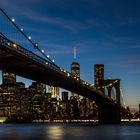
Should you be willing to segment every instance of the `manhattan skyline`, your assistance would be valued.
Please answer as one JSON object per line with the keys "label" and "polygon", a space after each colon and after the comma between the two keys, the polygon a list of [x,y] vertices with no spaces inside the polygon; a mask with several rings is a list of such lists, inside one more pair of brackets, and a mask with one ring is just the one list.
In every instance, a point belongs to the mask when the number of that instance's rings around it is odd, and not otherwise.
{"label": "manhattan skyline", "polygon": [[[13,0],[12,2],[9,0],[2,0],[1,3],[2,8],[7,12],[10,17],[14,17],[16,19],[16,23],[24,29],[26,33],[32,36],[32,40],[39,42],[40,48],[44,50],[51,58],[55,60],[55,63],[69,71],[70,71],[70,65],[73,60],[73,47],[77,48],[77,61],[79,62],[81,69],[81,79],[87,81],[92,85],[94,81],[93,72],[94,68],[94,64],[104,64],[105,68],[105,79],[109,78],[114,79],[118,78],[121,79],[121,88],[123,92],[125,103],[131,108],[136,107],[140,101],[139,86],[140,81],[139,77],[140,73],[140,58],[139,54],[140,50],[140,28],[139,26],[140,22],[139,18],[140,10],[139,11],[140,2],[137,0],[132,1],[130,0],[107,0],[106,2],[102,0],[84,0],[78,1],[70,0],[63,0],[59,1],[57,0],[47,1],[43,0],[37,1],[29,0],[31,1],[19,1]],[[30,84],[30,80],[24,80],[27,86]],[[18,81],[21,81],[22,79],[18,77]],[[31,47],[29,49],[34,51]]]}

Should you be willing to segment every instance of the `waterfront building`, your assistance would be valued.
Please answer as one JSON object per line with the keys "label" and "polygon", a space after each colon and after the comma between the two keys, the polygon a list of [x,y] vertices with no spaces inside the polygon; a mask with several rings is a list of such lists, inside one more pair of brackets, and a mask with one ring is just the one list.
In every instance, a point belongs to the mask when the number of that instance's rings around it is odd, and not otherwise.
{"label": "waterfront building", "polygon": [[29,89],[35,92],[40,93],[46,93],[46,85],[42,83],[36,82],[32,82],[32,84],[33,85],[29,86]]}
{"label": "waterfront building", "polygon": [[65,119],[69,117],[69,106],[68,93],[67,91],[63,91],[62,94],[62,100],[60,102],[61,106],[60,104],[61,108],[61,112],[60,113],[63,119]]}
{"label": "waterfront building", "polygon": [[52,86],[48,86],[48,92],[51,93],[51,97],[54,98],[59,99],[59,88],[57,87]]}
{"label": "waterfront building", "polygon": [[62,101],[68,101],[68,92],[67,91],[63,91],[62,94]]}
{"label": "waterfront building", "polygon": [[3,85],[10,84],[15,84],[16,82],[16,75],[15,74],[3,71],[2,72],[2,83]]}

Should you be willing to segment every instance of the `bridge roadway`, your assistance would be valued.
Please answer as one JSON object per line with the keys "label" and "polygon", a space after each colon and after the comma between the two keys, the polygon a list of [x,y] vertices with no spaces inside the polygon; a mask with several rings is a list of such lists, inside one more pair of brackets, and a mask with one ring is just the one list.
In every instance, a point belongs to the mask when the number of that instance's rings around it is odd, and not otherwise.
{"label": "bridge roadway", "polygon": [[[95,89],[90,85],[86,82],[76,77],[70,73],[51,62],[46,60],[39,56],[8,39],[2,34],[0,34],[0,69],[9,72],[13,73],[17,75],[22,76],[29,79],[43,83],[48,85],[57,86],[76,93],[90,99],[95,101],[100,107],[105,109],[100,109],[101,111],[101,119],[100,119],[102,123],[107,123],[111,121],[111,123],[115,122],[116,124],[116,119],[114,120],[112,115],[114,112],[112,113],[112,110],[117,107],[118,108],[118,104],[110,98],[106,96],[100,91]],[[106,116],[107,112],[111,115]],[[119,118],[117,118],[117,122],[119,122]],[[104,120],[105,117],[108,120]],[[118,109],[117,110],[118,113]]]}

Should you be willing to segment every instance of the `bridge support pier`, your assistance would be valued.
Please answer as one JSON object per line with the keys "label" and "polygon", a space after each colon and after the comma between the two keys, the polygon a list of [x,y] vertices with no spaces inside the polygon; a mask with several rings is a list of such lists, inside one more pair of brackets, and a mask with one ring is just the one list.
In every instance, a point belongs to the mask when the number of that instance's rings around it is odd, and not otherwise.
{"label": "bridge support pier", "polygon": [[99,106],[99,124],[120,124],[121,122],[121,121],[120,106],[118,105],[114,105],[114,106],[107,104],[103,104]]}

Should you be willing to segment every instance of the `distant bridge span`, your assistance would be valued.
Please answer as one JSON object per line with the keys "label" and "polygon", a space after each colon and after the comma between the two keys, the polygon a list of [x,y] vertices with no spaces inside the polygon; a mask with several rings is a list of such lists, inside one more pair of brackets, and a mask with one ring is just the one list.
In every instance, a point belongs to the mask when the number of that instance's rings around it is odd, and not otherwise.
{"label": "distant bridge span", "polygon": [[100,123],[119,123],[120,121],[120,104],[118,104],[110,98],[106,96],[100,91],[95,89],[88,84],[84,81],[76,77],[70,73],[61,68],[55,64],[46,60],[30,51],[26,49],[12,41],[7,38],[2,34],[0,34],[0,69],[9,72],[14,73],[17,75],[21,76],[46,84],[54,86],[57,86],[76,93],[90,99],[95,101],[101,108],[99,114],[99,119]]}

